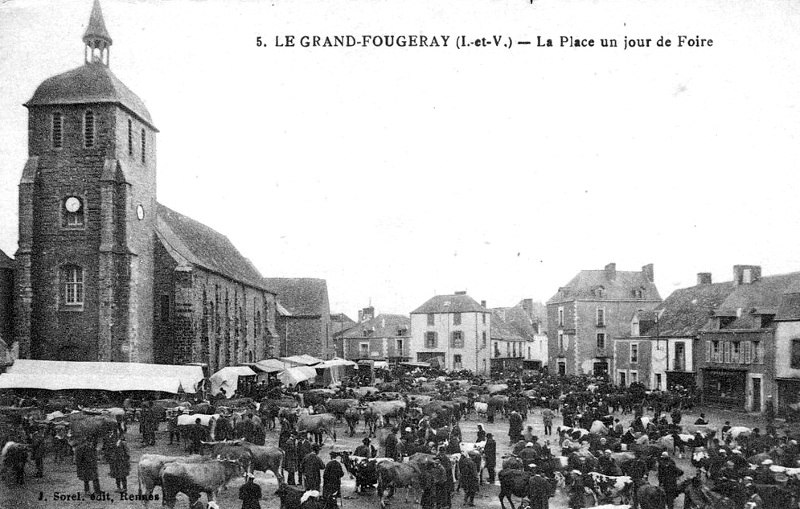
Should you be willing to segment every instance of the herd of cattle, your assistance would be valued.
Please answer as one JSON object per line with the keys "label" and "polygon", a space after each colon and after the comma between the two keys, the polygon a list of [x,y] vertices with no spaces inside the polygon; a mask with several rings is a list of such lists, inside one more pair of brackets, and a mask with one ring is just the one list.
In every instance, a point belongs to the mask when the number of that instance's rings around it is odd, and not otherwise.
{"label": "herd of cattle", "polygon": [[[345,426],[352,437],[361,423],[369,437],[376,437],[382,451],[390,427],[412,428],[410,436],[417,437],[421,429],[427,430],[422,439],[427,451],[408,449],[404,458],[359,457],[348,451],[338,451],[348,472],[355,477],[357,490],[375,486],[382,507],[396,489],[407,488],[406,499],[412,494],[416,501],[424,483],[428,464],[435,462],[435,447],[447,443],[452,466],[452,481],[459,483],[458,461],[463,454],[477,463],[479,472],[483,466],[482,449],[485,442],[452,444],[453,428],[464,418],[507,415],[515,409],[526,413],[530,407],[542,406],[557,410],[564,401],[564,389],[516,384],[476,384],[474,380],[417,379],[408,385],[387,384],[338,390],[316,389],[297,394],[276,394],[259,402],[244,398],[217,404],[156,400],[150,408],[163,421],[174,415],[178,433],[188,438],[190,429],[198,424],[207,430],[202,454],[185,456],[141,455],[137,471],[140,499],[146,503],[155,499],[154,490],[159,486],[165,503],[173,508],[178,493],[184,493],[193,504],[204,492],[212,502],[218,491],[244,472],[270,472],[277,478],[282,509],[311,509],[319,502],[300,488],[284,483],[284,451],[277,447],[227,436],[220,440],[217,431],[221,421],[226,421],[226,429],[234,430],[245,415],[267,429],[288,428],[300,434],[326,435],[336,443],[336,426]],[[499,479],[501,507],[506,499],[514,507],[511,497],[528,498],[534,472],[545,477],[553,489],[570,489],[577,471],[587,484],[589,499],[584,506],[632,503],[634,490],[633,473],[628,467],[641,460],[652,470],[663,451],[673,455],[687,446],[698,470],[706,469],[710,442],[718,431],[710,426],[685,427],[687,432],[657,436],[643,432],[626,434],[631,440],[609,434],[609,422],[596,421],[587,429],[561,427],[558,431],[560,451],[554,456],[548,447],[533,448],[524,440],[513,445],[511,454],[503,458]],[[29,408],[32,417],[21,424],[68,428],[67,439],[71,447],[83,442],[101,442],[104,438],[123,432],[138,415],[134,408],[68,411],[44,407]],[[19,451],[29,450],[23,440],[0,436],[0,463],[5,468],[14,468],[8,461],[19,461]],[[608,448],[622,475],[607,475],[596,471],[600,453]],[[637,502],[646,509],[650,499],[661,500],[646,490]],[[731,429],[733,441],[750,433],[746,428]],[[723,509],[715,498],[700,509]],[[800,471],[784,470],[795,480],[800,479]]]}

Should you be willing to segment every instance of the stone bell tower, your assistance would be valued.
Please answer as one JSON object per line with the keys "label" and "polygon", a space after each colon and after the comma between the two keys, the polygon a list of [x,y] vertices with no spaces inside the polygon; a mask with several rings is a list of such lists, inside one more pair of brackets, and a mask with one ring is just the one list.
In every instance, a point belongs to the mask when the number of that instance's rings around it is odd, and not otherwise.
{"label": "stone bell tower", "polygon": [[156,129],[144,103],[113,74],[109,66],[112,39],[107,30],[99,0],[95,0],[84,36],[84,65],[42,81],[26,105],[29,111],[29,148],[19,187],[19,245],[15,278],[15,338],[21,358],[86,361],[152,361],[153,242],[156,223]]}

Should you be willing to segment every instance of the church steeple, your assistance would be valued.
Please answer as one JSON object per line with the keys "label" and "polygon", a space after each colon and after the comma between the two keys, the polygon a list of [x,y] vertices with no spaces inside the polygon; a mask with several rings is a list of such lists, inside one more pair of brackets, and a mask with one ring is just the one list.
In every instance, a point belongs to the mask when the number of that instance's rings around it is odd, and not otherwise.
{"label": "church steeple", "polygon": [[82,40],[85,44],[85,58],[87,63],[100,63],[108,66],[110,59],[110,47],[113,42],[106,28],[100,5],[99,0],[94,0],[94,2],[88,26]]}

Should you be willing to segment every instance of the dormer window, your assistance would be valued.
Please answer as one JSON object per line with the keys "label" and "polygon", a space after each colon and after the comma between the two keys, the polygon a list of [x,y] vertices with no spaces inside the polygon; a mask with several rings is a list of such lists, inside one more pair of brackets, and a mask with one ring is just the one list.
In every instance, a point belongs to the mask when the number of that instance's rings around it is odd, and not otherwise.
{"label": "dormer window", "polygon": [[736,320],[736,316],[721,316],[723,317],[719,317],[719,329],[723,329],[728,327],[729,326]]}
{"label": "dormer window", "polygon": [[85,148],[92,148],[95,146],[96,136],[95,115],[91,110],[87,110],[84,114],[84,144]]}
{"label": "dormer window", "polygon": [[773,326],[774,325],[774,321],[775,315],[771,314],[763,314],[765,315],[761,315],[761,317],[760,324],[761,328],[768,328]]}
{"label": "dormer window", "polygon": [[63,115],[59,112],[55,112],[52,116],[52,131],[51,135],[52,141],[52,148],[59,149],[63,147]]}
{"label": "dormer window", "polygon": [[595,288],[593,292],[595,297],[599,298],[603,298],[605,295],[605,291],[604,287],[600,286],[599,286]]}
{"label": "dormer window", "polygon": [[644,289],[640,288],[633,290],[633,297],[637,299],[643,299],[644,297]]}

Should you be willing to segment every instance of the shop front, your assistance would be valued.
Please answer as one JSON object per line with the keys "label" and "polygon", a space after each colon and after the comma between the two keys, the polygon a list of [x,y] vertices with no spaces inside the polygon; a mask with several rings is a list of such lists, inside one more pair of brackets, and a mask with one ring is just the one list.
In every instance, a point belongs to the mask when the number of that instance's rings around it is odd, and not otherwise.
{"label": "shop front", "polygon": [[705,405],[725,408],[745,410],[747,402],[747,370],[743,369],[717,369],[703,368],[702,397],[702,401]]}

